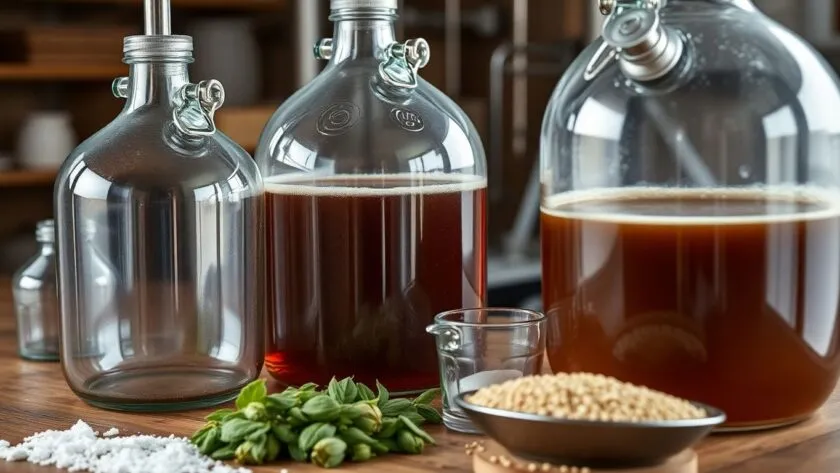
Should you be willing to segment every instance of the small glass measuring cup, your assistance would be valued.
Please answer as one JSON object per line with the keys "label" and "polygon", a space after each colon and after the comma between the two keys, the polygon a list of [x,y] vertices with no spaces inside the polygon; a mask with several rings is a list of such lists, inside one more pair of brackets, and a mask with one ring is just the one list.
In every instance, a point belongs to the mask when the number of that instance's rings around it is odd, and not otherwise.
{"label": "small glass measuring cup", "polygon": [[529,310],[505,308],[477,308],[448,311],[437,315],[434,323],[426,328],[427,332],[436,336],[436,342],[441,380],[444,424],[450,429],[466,433],[482,433],[470,421],[465,413],[453,401],[458,394],[523,376],[541,373],[545,349],[545,315]]}

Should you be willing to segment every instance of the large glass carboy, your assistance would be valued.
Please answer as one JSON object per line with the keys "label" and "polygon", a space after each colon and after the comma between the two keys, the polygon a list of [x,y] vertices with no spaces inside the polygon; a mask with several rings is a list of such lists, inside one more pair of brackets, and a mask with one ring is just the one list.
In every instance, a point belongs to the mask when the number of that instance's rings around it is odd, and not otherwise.
{"label": "large glass carboy", "polygon": [[[215,129],[212,113],[222,105],[224,93],[219,82],[190,83],[186,66],[192,61],[192,38],[168,34],[168,1],[147,1],[147,35],[126,37],[124,49],[131,76],[114,82],[114,94],[127,99],[125,108],[115,120],[79,146],[66,160],[55,187],[62,334],[62,363],[69,386],[84,400],[100,407],[128,410],[172,410],[216,404],[234,398],[241,387],[260,375],[264,351],[263,189],[258,167],[245,151]],[[102,292],[96,265],[108,265],[116,283],[110,294]]]}
{"label": "large glass carboy", "polygon": [[448,98],[417,75],[429,60],[429,46],[422,38],[401,43],[395,39],[396,0],[332,0],[330,17],[335,23],[335,36],[316,45],[316,55],[330,62],[322,73],[279,108],[264,132],[256,156],[265,180],[268,215],[269,334],[266,364],[270,373],[284,384],[325,383],[332,377],[354,376],[358,382],[372,383],[377,379],[393,391],[412,392],[439,384],[434,342],[424,331],[437,313],[452,308],[483,306],[486,289],[485,203],[486,163],[480,139],[466,115]]}
{"label": "large glass carboy", "polygon": [[729,429],[755,429],[791,423],[809,416],[830,396],[840,373],[840,159],[839,93],[837,76],[804,40],[763,15],[747,0],[602,1],[600,9],[607,15],[602,38],[590,46],[560,82],[545,115],[542,148],[542,216],[544,304],[550,320],[549,357],[553,370],[599,372],[720,407],[727,412]]}

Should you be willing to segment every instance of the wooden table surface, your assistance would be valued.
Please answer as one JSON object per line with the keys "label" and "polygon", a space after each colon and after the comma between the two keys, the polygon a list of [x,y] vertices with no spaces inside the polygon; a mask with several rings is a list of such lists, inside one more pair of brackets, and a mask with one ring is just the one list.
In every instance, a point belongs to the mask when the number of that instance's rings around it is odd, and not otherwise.
{"label": "wooden table surface", "polygon": [[[0,380],[0,438],[16,443],[32,433],[50,429],[67,429],[80,418],[101,432],[115,426],[124,434],[136,433],[189,435],[203,423],[202,418],[209,411],[199,411],[171,414],[130,414],[105,411],[86,405],[67,388],[59,364],[22,361],[16,354],[16,335],[8,280],[0,280]],[[702,473],[840,473],[840,390],[817,415],[808,421],[789,428],[754,434],[713,435],[698,448]],[[430,431],[438,442],[438,446],[429,448],[426,454],[415,456],[393,455],[361,464],[347,464],[342,470],[394,473],[412,473],[443,469],[452,472],[471,472],[471,458],[464,454],[463,444],[481,438],[450,433],[441,427],[432,427]],[[305,464],[284,463],[253,469],[255,473],[278,473],[282,467],[291,473],[325,471]],[[51,473],[59,470],[22,463],[0,463],[0,472],[23,473]],[[269,389],[273,392],[279,386],[269,381]]]}

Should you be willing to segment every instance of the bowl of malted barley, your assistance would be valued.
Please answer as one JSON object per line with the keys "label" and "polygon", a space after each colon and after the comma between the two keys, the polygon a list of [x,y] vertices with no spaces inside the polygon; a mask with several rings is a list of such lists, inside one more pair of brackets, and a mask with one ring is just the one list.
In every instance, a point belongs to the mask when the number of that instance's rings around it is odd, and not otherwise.
{"label": "bowl of malted barley", "polygon": [[460,394],[455,401],[467,414],[475,425],[513,454],[527,460],[550,463],[604,468],[653,466],[662,463],[694,445],[726,420],[725,413],[713,407],[685,400],[650,389],[622,382],[614,378],[589,373],[559,373],[555,375],[527,376]]}

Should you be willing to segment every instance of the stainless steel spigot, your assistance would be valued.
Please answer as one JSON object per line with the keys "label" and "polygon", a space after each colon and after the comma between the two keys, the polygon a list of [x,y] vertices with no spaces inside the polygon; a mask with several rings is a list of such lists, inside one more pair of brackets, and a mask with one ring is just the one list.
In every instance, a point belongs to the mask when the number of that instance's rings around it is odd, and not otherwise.
{"label": "stainless steel spigot", "polygon": [[638,0],[632,1],[600,0],[599,7],[602,14],[608,15],[602,31],[603,43],[586,68],[584,75],[586,80],[592,80],[611,64],[617,60],[623,73],[630,79],[641,82],[651,81],[661,78],[673,70],[679,63],[685,52],[685,45],[677,30],[662,24],[659,12],[664,0]]}

